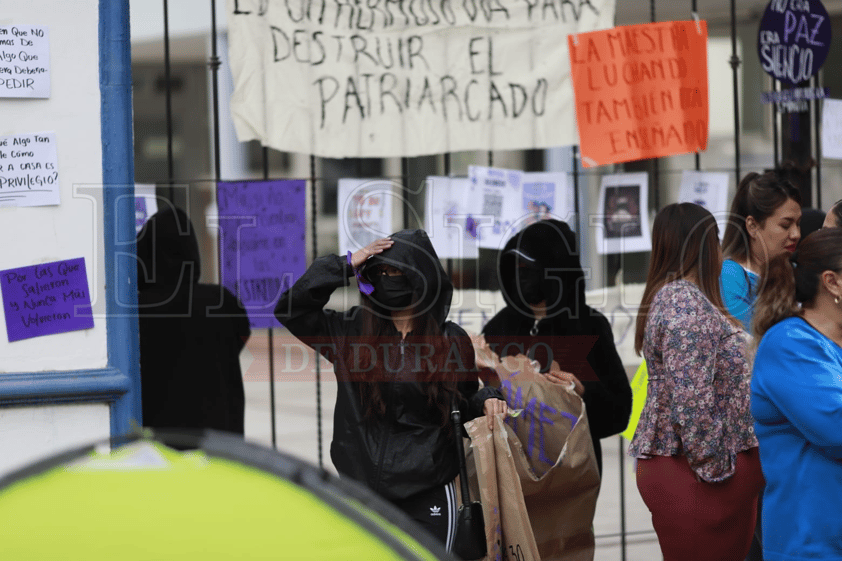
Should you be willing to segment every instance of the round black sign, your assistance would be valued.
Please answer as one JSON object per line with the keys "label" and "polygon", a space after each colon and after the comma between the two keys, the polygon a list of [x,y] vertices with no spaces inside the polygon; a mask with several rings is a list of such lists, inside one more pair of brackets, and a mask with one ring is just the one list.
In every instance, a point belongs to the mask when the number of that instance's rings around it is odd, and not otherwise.
{"label": "round black sign", "polygon": [[831,35],[831,22],[827,11],[819,0],[771,0],[761,21],[758,38],[758,52],[763,69],[773,77],[783,82],[796,85],[807,80],[818,72],[825,60],[830,49]]}

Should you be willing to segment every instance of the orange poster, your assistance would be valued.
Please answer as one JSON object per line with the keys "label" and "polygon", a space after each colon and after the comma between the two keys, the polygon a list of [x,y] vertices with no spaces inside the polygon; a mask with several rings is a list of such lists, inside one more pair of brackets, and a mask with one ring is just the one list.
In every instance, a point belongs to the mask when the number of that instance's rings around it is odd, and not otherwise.
{"label": "orange poster", "polygon": [[568,36],[569,51],[583,166],[589,167],[705,150],[707,146],[709,117],[707,58],[707,22],[679,21],[628,26]]}

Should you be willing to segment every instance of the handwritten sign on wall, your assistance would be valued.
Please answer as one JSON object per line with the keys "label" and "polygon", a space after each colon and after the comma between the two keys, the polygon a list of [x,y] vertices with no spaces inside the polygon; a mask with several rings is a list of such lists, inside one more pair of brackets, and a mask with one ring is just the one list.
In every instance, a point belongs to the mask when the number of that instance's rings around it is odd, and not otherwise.
{"label": "handwritten sign on wall", "polygon": [[340,253],[358,250],[379,238],[385,237],[393,233],[393,205],[396,200],[395,184],[387,179],[365,179],[343,178],[338,181],[338,237]]}
{"label": "handwritten sign on wall", "polygon": [[39,206],[60,204],[60,194],[55,134],[51,132],[44,133],[25,134],[0,137],[0,206]]}
{"label": "handwritten sign on wall", "polygon": [[807,81],[819,71],[830,51],[832,32],[831,18],[820,0],[771,0],[768,5],[761,20],[758,36],[758,52],[763,70],[776,79],[794,86]]}
{"label": "handwritten sign on wall", "polygon": [[0,26],[0,97],[23,98],[50,98],[50,61],[48,29],[44,26],[22,25]]}
{"label": "handwritten sign on wall", "polygon": [[0,271],[0,289],[2,293],[8,341],[12,342],[29,338],[86,329],[94,327],[84,257]]}
{"label": "handwritten sign on wall", "polygon": [[469,150],[536,148],[575,144],[575,125],[569,108],[572,101],[566,43],[560,37],[613,26],[615,0],[435,0],[340,2],[293,0],[232,0],[228,2],[230,57],[235,88],[230,109],[240,141],[255,139],[278,150],[307,153],[327,157],[395,157]]}
{"label": "handwritten sign on wall", "polygon": [[228,183],[222,182],[217,185],[220,237],[220,275],[223,285],[237,295],[248,312],[251,326],[255,328],[279,327],[280,323],[274,318],[274,308],[281,294],[301,276],[306,268],[305,243],[305,180],[283,180]]}
{"label": "handwritten sign on wall", "polygon": [[568,36],[568,42],[583,165],[589,167],[705,150],[707,146],[709,117],[706,22],[678,21],[629,26]]}

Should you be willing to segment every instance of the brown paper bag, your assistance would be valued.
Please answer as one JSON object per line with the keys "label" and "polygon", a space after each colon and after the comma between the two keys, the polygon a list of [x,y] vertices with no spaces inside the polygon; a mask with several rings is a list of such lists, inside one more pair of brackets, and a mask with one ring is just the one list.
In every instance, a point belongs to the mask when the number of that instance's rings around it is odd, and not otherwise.
{"label": "brown paper bag", "polygon": [[537,560],[591,561],[595,552],[592,524],[600,482],[583,401],[574,391],[550,382],[538,373],[527,357],[507,357],[498,369],[503,392],[511,409],[518,414],[503,421],[502,416],[497,418],[490,432],[483,417],[465,425],[471,440],[468,467],[473,489],[483,504],[489,560],[510,559],[514,561]]}

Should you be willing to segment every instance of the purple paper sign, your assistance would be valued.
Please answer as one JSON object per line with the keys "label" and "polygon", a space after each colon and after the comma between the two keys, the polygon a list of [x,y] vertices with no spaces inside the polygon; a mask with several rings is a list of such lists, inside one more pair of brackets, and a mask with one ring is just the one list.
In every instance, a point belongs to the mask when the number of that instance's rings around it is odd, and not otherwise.
{"label": "purple paper sign", "polygon": [[224,286],[236,294],[247,310],[251,326],[256,329],[281,326],[274,316],[274,308],[281,294],[301,276],[306,268],[305,243],[305,180],[282,180],[278,181],[222,182],[217,184],[217,193],[220,228],[220,277]]}
{"label": "purple paper sign", "polygon": [[136,228],[136,232],[139,232],[149,217],[147,206],[147,200],[143,197],[135,197],[135,208]]}
{"label": "purple paper sign", "polygon": [[2,292],[8,338],[10,342],[41,336],[92,328],[94,327],[84,258],[72,259],[0,271],[0,288]]}

